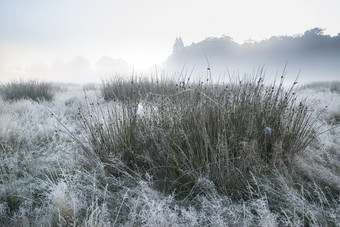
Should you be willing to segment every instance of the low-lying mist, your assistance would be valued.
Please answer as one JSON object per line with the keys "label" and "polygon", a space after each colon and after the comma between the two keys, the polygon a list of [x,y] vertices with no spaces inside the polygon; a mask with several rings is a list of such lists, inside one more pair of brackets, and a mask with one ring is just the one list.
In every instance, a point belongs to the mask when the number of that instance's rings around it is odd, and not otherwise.
{"label": "low-lying mist", "polygon": [[193,80],[209,77],[216,82],[231,78],[246,75],[254,75],[264,67],[267,78],[275,78],[285,69],[287,82],[293,82],[298,75],[300,83],[307,83],[313,81],[331,81],[338,80],[340,76],[340,35],[334,36],[325,35],[322,28],[314,28],[300,35],[290,36],[275,36],[259,42],[249,40],[242,44],[235,42],[231,37],[223,36],[219,38],[211,37],[197,43],[185,46],[180,36],[176,38],[171,55],[161,64],[150,66],[145,66],[143,70],[135,67],[123,59],[104,56],[93,62],[89,61],[86,57],[78,55],[67,62],[57,57],[49,63],[42,60],[35,61],[25,68],[19,65],[8,65],[5,54],[0,51],[0,79],[4,81],[23,78],[41,79],[50,81],[83,83],[94,82],[98,83],[102,80],[109,77],[131,77],[132,75],[147,76],[153,75],[167,77],[189,77]]}
{"label": "low-lying mist", "polygon": [[305,32],[304,35],[271,37],[272,38],[258,42],[250,40],[242,44],[235,43],[230,37],[226,36],[219,38],[210,37],[200,42],[185,46],[181,38],[177,38],[173,47],[173,53],[168,58],[164,64],[165,68],[169,71],[175,71],[183,67],[185,72],[194,69],[197,75],[205,75],[208,67],[214,79],[217,80],[222,77],[235,76],[241,76],[244,74],[251,74],[259,68],[265,67],[267,76],[273,77],[282,70],[287,62],[287,80],[293,80],[299,75],[300,82],[307,82],[321,80],[338,80],[340,76],[340,35],[332,37],[323,33],[323,29],[315,28]]}

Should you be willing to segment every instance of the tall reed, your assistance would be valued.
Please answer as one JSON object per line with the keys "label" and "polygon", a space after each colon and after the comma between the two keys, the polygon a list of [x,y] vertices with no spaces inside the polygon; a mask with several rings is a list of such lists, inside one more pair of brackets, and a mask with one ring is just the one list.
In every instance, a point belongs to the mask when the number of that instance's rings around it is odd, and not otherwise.
{"label": "tall reed", "polygon": [[[110,86],[115,88],[111,93],[127,95],[119,97],[122,102],[114,102],[106,108],[90,103],[86,110],[80,110],[79,115],[84,128],[88,134],[89,145],[85,146],[87,151],[94,152],[105,163],[110,167],[112,158],[121,160],[124,165],[124,171],[110,168],[113,174],[125,171],[151,175],[160,187],[167,190],[176,190],[186,194],[200,187],[201,178],[205,178],[213,182],[219,191],[241,193],[253,175],[257,176],[269,172],[271,168],[285,168],[291,164],[292,157],[305,149],[313,137],[313,121],[308,107],[302,102],[297,102],[297,96],[295,92],[296,82],[287,89],[283,88],[283,75],[278,84],[274,83],[266,86],[262,73],[252,78],[244,78],[221,84],[181,81],[177,83],[168,82],[175,85],[176,89],[158,90],[157,94],[153,93],[154,88],[147,88],[146,84],[135,82],[127,87],[122,84],[103,84],[102,91],[105,96]],[[137,92],[144,89],[149,91],[145,93]],[[128,96],[132,92],[137,96]],[[129,98],[130,102],[123,102]],[[149,100],[151,94],[153,98]]]}

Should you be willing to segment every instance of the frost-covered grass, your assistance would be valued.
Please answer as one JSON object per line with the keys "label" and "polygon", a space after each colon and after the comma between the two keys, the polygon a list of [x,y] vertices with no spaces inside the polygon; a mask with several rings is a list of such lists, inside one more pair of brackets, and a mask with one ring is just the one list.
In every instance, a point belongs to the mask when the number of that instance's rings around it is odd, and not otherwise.
{"label": "frost-covered grass", "polygon": [[52,84],[50,83],[34,80],[30,80],[26,81],[23,80],[19,81],[15,81],[7,83],[2,85],[1,90],[0,90],[4,100],[12,100],[12,101],[24,99],[30,99],[36,101],[44,101],[42,100],[51,101],[53,98],[54,94],[54,90],[55,90]]}
{"label": "frost-covered grass", "polygon": [[114,78],[103,80],[101,84],[101,93],[105,100],[110,101],[110,100],[114,101],[129,102],[133,101],[135,102],[139,102],[143,100],[149,100],[156,96],[170,94],[178,91],[183,84],[170,79],[166,79],[165,77],[155,78],[150,78],[133,76],[129,79],[123,78]]}
{"label": "frost-covered grass", "polygon": [[311,89],[324,91],[328,90],[332,92],[340,92],[340,81],[321,81],[317,82],[314,82],[308,83],[302,86],[301,85],[301,89]]}
{"label": "frost-covered grass", "polygon": [[[278,85],[273,84],[266,86],[263,78],[259,75],[255,78],[236,81],[226,84],[198,83],[185,83],[188,81],[170,82],[178,85],[178,89],[170,90],[165,86],[151,99],[145,99],[152,91],[140,94],[139,90],[144,90],[144,83],[134,82],[135,89],[128,87],[132,91],[127,92],[125,87],[121,85],[121,91],[115,87],[115,93],[126,94],[126,99],[131,98],[130,93],[136,93],[137,98],[126,103],[114,105],[104,108],[99,105],[90,103],[86,109],[79,112],[83,128],[87,131],[90,144],[86,151],[92,151],[98,155],[103,163],[110,164],[109,156],[118,157],[124,163],[127,172],[134,171],[143,174],[151,174],[155,181],[164,190],[177,191],[184,194],[196,194],[195,190],[201,190],[199,180],[205,177],[214,184],[219,192],[234,194],[248,194],[246,187],[252,175],[259,176],[266,173],[274,167],[284,169],[290,166],[292,158],[303,151],[313,138],[313,120],[310,112],[303,101],[297,102],[294,86],[283,90],[283,77]],[[107,91],[108,87],[106,83],[102,90]],[[117,170],[113,169],[111,174],[118,174]]]}
{"label": "frost-covered grass", "polygon": [[[172,82],[156,89],[143,87],[146,80],[136,78],[131,88],[131,81],[113,80],[99,86],[89,85],[84,87],[70,85],[57,91],[54,99],[50,102],[37,102],[30,100],[19,100],[15,102],[0,100],[0,226],[254,226],[339,226],[340,214],[340,158],[339,123],[334,117],[334,113],[340,112],[340,93],[309,89],[283,88],[278,81],[276,85],[268,84],[260,76],[218,85],[209,82],[197,83],[185,81]],[[120,92],[121,99],[104,98],[102,89],[107,85],[114,87],[114,95]],[[134,93],[134,89],[142,89],[146,92]]]}

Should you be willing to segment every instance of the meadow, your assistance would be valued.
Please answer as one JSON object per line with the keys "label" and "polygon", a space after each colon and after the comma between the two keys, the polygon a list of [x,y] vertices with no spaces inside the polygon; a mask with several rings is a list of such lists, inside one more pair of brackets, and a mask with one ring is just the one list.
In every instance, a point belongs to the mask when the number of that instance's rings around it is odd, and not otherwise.
{"label": "meadow", "polygon": [[144,77],[114,78],[103,80],[101,84],[75,85],[23,80],[1,84],[0,95],[0,226],[340,226],[340,83],[336,81],[300,85],[298,80],[286,87],[283,74],[273,82],[260,71],[255,75],[215,82],[209,77],[194,81],[189,77],[170,78],[162,77]]}

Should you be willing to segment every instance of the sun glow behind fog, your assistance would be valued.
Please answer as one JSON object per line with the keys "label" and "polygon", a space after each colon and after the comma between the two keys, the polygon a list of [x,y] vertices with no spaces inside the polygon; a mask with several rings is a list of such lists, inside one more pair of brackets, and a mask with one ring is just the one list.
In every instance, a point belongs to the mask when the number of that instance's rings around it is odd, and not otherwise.
{"label": "sun glow behind fog", "polygon": [[123,58],[126,59],[126,60],[128,64],[133,70],[140,71],[144,72],[149,70],[155,66],[155,65],[159,65],[162,64],[162,60],[159,59],[164,59],[163,62],[165,59],[167,57],[160,54],[158,55],[152,55],[145,52],[141,52],[139,53],[133,53],[126,55],[127,56]]}
{"label": "sun glow behind fog", "polygon": [[10,1],[0,1],[0,61],[0,72],[13,68],[27,68],[38,59],[50,66],[54,58],[59,58],[66,62],[76,56],[80,56],[88,60],[95,71],[95,63],[103,56],[124,59],[132,69],[144,71],[153,68],[155,64],[162,64],[172,52],[172,47],[176,37],[181,36],[185,46],[195,42],[199,42],[208,37],[219,37],[227,35],[240,44],[249,39],[258,41],[280,35],[292,35],[300,33],[314,27],[326,28],[326,34],[336,35],[340,31],[338,10],[340,6],[340,2],[335,0],[318,1],[314,0],[303,0],[299,1],[289,0],[283,1],[261,0],[256,1],[242,0],[232,0],[228,1],[214,0],[208,1],[188,0],[158,1],[160,0],[93,1],[89,0],[73,1],[62,0],[58,1],[30,0],[25,1],[14,0]]}

